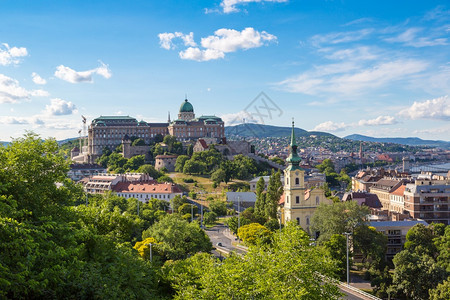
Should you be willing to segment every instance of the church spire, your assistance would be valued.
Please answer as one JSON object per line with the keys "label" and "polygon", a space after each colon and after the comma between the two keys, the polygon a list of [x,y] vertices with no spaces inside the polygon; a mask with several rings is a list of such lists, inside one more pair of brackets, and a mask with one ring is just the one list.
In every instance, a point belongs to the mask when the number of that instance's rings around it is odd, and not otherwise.
{"label": "church spire", "polygon": [[294,120],[292,120],[292,126],[291,137],[291,141],[290,145],[291,147],[296,146],[297,146],[296,143],[295,139],[294,124]]}
{"label": "church spire", "polygon": [[291,138],[290,147],[289,151],[290,153],[287,159],[286,160],[291,168],[294,167],[298,167],[301,160],[301,159],[298,155],[297,150],[297,146],[295,138],[295,134],[294,121],[292,121],[292,125]]}
{"label": "church spire", "polygon": [[168,123],[171,123],[170,115],[170,111],[168,111]]}

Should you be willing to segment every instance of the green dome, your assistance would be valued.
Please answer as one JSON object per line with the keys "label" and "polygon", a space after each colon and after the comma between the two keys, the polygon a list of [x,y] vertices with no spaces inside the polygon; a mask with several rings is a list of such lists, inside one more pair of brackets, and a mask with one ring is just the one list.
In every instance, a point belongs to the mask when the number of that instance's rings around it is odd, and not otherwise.
{"label": "green dome", "polygon": [[183,102],[180,108],[180,113],[183,112],[192,112],[194,111],[193,108],[192,104],[186,99],[185,98],[185,102]]}

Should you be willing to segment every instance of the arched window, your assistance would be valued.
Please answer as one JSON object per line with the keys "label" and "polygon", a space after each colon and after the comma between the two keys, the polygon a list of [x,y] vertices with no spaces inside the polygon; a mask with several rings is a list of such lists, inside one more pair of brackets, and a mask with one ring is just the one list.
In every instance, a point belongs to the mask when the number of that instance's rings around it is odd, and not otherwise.
{"label": "arched window", "polygon": [[300,225],[300,218],[299,217],[295,218],[297,219],[297,225]]}
{"label": "arched window", "polygon": [[310,225],[310,219],[308,215],[306,218],[306,225]]}
{"label": "arched window", "polygon": [[320,200],[319,196],[316,196],[316,205],[319,205],[320,201]]}
{"label": "arched window", "polygon": [[299,185],[299,179],[297,176],[295,179],[295,184],[298,185]]}

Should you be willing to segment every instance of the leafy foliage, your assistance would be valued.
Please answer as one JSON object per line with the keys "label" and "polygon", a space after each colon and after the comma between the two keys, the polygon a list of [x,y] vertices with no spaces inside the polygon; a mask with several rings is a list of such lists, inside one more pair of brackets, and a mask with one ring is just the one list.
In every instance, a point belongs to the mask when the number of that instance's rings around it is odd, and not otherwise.
{"label": "leafy foliage", "polygon": [[142,237],[144,239],[150,237],[154,238],[159,244],[157,245],[158,251],[162,254],[165,259],[181,259],[201,251],[204,252],[208,252],[212,250],[212,245],[206,233],[199,227],[198,223],[194,222],[190,223],[185,220],[180,219],[177,215],[168,215],[160,221],[156,223],[143,232]]}
{"label": "leafy foliage", "polygon": [[168,277],[176,293],[175,299],[338,299],[340,295],[338,288],[331,279],[324,279],[320,274],[331,277],[333,273],[333,262],[317,248],[309,246],[309,236],[295,225],[288,225],[281,235],[275,235],[273,244],[267,247],[263,246],[252,247],[244,257],[232,255],[221,263],[210,256],[205,254],[198,254],[186,260],[168,264],[165,266]]}

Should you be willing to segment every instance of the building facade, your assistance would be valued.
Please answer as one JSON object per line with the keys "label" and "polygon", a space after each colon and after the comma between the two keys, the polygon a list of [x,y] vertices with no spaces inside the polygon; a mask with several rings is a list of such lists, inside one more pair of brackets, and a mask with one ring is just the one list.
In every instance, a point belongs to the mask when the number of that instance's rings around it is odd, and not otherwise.
{"label": "building facade", "polygon": [[290,153],[286,161],[288,165],[284,172],[284,192],[279,203],[283,205],[281,218],[283,223],[293,221],[300,226],[307,232],[310,233],[309,229],[312,216],[316,208],[322,203],[332,204],[332,200],[326,198],[322,189],[318,188],[307,190],[305,186],[305,171],[300,166],[301,159],[297,153],[297,148],[294,131],[294,122],[292,128],[290,148]]}
{"label": "building facade", "polygon": [[141,138],[148,144],[152,142],[157,135],[165,136],[169,134],[176,137],[179,140],[188,140],[206,137],[221,138],[225,137],[224,127],[224,123],[221,118],[214,116],[202,116],[196,119],[192,104],[186,99],[182,104],[178,115],[178,119],[164,123],[150,123],[127,116],[101,116],[93,120],[89,126],[88,131],[88,142],[87,153],[83,153],[87,157],[84,161],[94,162],[97,157],[101,156],[104,148],[114,149],[121,144],[125,136]]}

